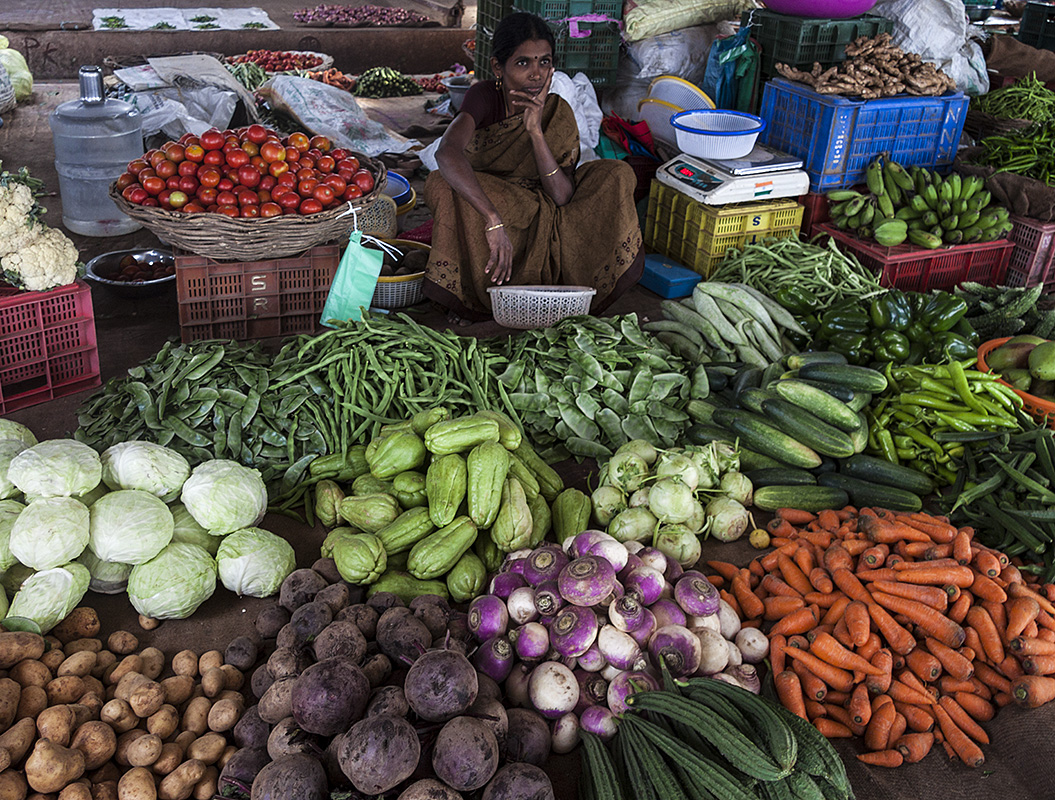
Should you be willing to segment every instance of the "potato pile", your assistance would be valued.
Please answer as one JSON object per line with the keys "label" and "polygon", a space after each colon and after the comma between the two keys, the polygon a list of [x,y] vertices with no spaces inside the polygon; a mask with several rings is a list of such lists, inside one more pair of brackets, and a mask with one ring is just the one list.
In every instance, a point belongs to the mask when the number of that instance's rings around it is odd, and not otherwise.
{"label": "potato pile", "polygon": [[380,275],[387,277],[412,275],[422,273],[428,261],[429,250],[404,246],[402,254],[395,256],[387,250],[383,250],[383,261]]}
{"label": "potato pile", "polygon": [[140,648],[136,635],[122,630],[101,641],[99,620],[94,609],[83,607],[76,609],[46,637],[26,632],[0,632],[0,784],[0,800],[45,800],[209,800],[217,791],[220,771],[237,750],[227,739],[243,713],[243,672],[224,662],[224,654],[214,650],[199,656],[188,650],[174,656],[169,665],[163,652],[153,647]]}
{"label": "potato pile", "polygon": [[890,33],[883,33],[873,38],[861,36],[845,48],[847,60],[826,70],[817,62],[809,73],[779,62],[774,66],[780,74],[790,80],[806,83],[820,94],[836,94],[868,100],[904,94],[915,96],[937,96],[956,89],[955,81],[932,63],[923,61],[919,54],[906,53],[894,45]]}

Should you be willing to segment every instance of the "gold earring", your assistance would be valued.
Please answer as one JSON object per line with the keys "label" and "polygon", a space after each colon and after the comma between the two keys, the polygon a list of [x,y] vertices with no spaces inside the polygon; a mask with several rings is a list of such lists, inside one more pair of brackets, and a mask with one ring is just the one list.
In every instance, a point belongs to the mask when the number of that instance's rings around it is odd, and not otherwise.
{"label": "gold earring", "polygon": [[498,77],[496,81],[496,85],[497,89],[501,92],[503,87],[502,77]]}

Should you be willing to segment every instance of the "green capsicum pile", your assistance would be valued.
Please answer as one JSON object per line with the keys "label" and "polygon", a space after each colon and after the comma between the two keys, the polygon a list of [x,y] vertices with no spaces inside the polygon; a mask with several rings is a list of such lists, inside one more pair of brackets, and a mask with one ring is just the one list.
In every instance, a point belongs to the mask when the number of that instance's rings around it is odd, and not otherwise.
{"label": "green capsicum pile", "polygon": [[963,299],[947,292],[917,293],[892,289],[867,301],[846,301],[824,308],[802,287],[784,287],[774,297],[795,314],[812,336],[811,349],[834,351],[844,355],[850,363],[858,365],[881,364],[910,365],[970,359],[976,352],[978,336],[964,318],[969,308]]}

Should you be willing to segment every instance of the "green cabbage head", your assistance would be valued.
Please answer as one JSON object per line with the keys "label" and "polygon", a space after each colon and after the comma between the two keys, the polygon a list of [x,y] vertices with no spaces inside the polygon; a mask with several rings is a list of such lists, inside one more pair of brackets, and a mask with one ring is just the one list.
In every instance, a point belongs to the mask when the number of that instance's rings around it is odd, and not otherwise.
{"label": "green cabbage head", "polygon": [[94,489],[100,482],[102,469],[99,454],[87,445],[72,439],[56,439],[39,443],[22,451],[12,459],[8,467],[7,478],[27,496],[43,497],[84,495]]}
{"label": "green cabbage head", "polygon": [[89,586],[90,576],[88,569],[74,561],[59,567],[39,571],[25,580],[11,601],[7,616],[28,618],[37,623],[43,633],[48,632],[71,612],[81,601]]}
{"label": "green cabbage head", "polygon": [[172,514],[163,501],[151,493],[137,489],[124,489],[108,493],[97,500],[90,509],[90,539],[88,545],[96,557],[104,561],[132,564],[144,563],[158,554],[172,539],[174,524]]}
{"label": "green cabbage head", "polygon": [[127,590],[130,601],[138,613],[153,619],[182,619],[188,617],[206,600],[213,594],[216,584],[216,561],[202,548],[188,543],[172,543],[167,546],[154,558],[133,568],[129,577]]}
{"label": "green cabbage head", "polygon": [[37,570],[48,570],[66,564],[79,556],[89,543],[89,509],[80,501],[70,497],[43,497],[31,503],[19,514],[12,527],[9,544],[11,552],[18,561]]}
{"label": "green cabbage head", "polygon": [[177,498],[191,471],[188,461],[176,451],[155,443],[143,441],[128,441],[118,443],[106,449],[100,456],[102,467],[102,481],[111,489],[136,489],[146,491],[168,502]]}
{"label": "green cabbage head", "polygon": [[228,535],[221,540],[216,558],[220,580],[227,589],[238,594],[261,598],[270,596],[278,592],[284,579],[296,568],[296,560],[293,548],[285,539],[270,532],[257,528],[247,528]]}
{"label": "green cabbage head", "polygon": [[263,518],[267,505],[267,492],[259,472],[230,460],[216,459],[196,466],[182,488],[180,499],[190,513],[201,526],[217,536],[255,525]]}

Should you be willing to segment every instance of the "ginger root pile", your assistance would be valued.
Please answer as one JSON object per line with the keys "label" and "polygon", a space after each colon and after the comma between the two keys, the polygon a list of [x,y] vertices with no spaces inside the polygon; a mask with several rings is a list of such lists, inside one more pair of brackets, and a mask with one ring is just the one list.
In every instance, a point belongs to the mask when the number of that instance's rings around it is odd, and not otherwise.
{"label": "ginger root pile", "polygon": [[873,37],[859,37],[846,47],[847,60],[826,70],[817,62],[809,73],[779,62],[775,65],[778,72],[787,79],[808,84],[818,93],[844,95],[868,100],[904,94],[916,96],[936,96],[955,89],[955,83],[947,74],[930,62],[923,61],[918,54],[905,52],[893,44],[889,32]]}

